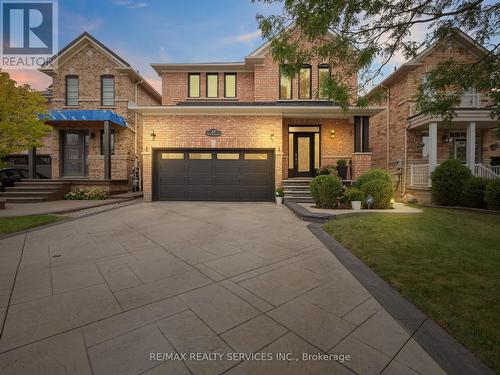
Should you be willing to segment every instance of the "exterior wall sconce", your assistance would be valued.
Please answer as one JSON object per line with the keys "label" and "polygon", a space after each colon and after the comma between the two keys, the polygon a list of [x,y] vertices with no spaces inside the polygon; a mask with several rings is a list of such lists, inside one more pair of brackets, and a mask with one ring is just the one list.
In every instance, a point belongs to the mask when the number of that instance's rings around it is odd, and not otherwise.
{"label": "exterior wall sconce", "polygon": [[442,139],[443,143],[447,144],[445,143],[450,143],[450,139],[446,134],[445,137],[444,135]]}
{"label": "exterior wall sconce", "polygon": [[275,138],[275,136],[274,132],[271,132],[270,137],[270,138],[273,142]]}
{"label": "exterior wall sconce", "polygon": [[335,130],[332,129],[331,131],[331,135],[330,136],[332,140],[335,138]]}
{"label": "exterior wall sconce", "polygon": [[150,135],[153,140],[155,139],[156,135],[154,130],[151,130]]}

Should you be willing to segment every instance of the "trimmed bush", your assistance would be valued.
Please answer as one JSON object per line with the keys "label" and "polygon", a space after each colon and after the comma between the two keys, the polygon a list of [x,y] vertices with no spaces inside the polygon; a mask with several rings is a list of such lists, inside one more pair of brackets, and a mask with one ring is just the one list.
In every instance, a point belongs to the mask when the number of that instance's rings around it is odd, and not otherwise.
{"label": "trimmed bush", "polygon": [[393,191],[392,182],[389,182],[385,179],[373,179],[375,180],[368,181],[364,183],[361,189],[365,196],[371,195],[375,199],[370,208],[379,209],[386,209],[390,208],[390,202],[393,195]]}
{"label": "trimmed bush", "polygon": [[325,165],[318,169],[317,170],[317,174],[320,175],[337,175],[337,167],[333,165]]}
{"label": "trimmed bush", "polygon": [[316,177],[311,181],[310,186],[311,194],[314,200],[317,207],[324,208],[334,208],[336,203],[337,199],[341,193],[342,189],[342,184],[339,178],[335,176],[329,175],[321,175]]}
{"label": "trimmed bush", "polygon": [[460,204],[460,197],[464,188],[464,184],[472,177],[471,171],[463,164],[457,160],[449,159],[437,167],[431,175],[432,183],[431,193],[433,202],[440,205],[452,206]]}
{"label": "trimmed bush", "polygon": [[488,209],[496,210],[500,210],[500,179],[496,179],[489,182],[487,184],[485,192],[484,200],[486,204]]}
{"label": "trimmed bush", "polygon": [[463,191],[460,196],[460,205],[466,207],[481,208],[485,208],[484,198],[486,187],[488,181],[477,177],[472,177],[464,183]]}
{"label": "trimmed bush", "polygon": [[363,202],[365,198],[365,194],[360,189],[354,188],[352,188],[347,191],[346,196],[348,197],[349,201],[350,202],[355,201],[359,201]]}
{"label": "trimmed bush", "polygon": [[392,184],[392,180],[390,176],[386,171],[379,169],[374,169],[366,172],[358,178],[354,185],[359,189],[362,189],[363,185],[368,182],[374,180],[381,179],[386,181]]}

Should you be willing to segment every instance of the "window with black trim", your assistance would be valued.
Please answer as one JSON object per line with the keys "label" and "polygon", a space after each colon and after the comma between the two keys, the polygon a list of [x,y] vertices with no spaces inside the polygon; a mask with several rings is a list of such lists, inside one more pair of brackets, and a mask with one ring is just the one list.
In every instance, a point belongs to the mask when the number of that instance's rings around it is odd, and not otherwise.
{"label": "window with black trim", "polygon": [[279,98],[282,100],[292,99],[292,80],[282,72],[280,71],[279,92]]}
{"label": "window with black trim", "polygon": [[299,99],[311,99],[311,66],[307,65],[309,66],[304,66],[300,69],[299,76]]}
{"label": "window with black trim", "polygon": [[206,76],[206,97],[209,98],[217,98],[218,96],[218,73],[207,73]]}
{"label": "window with black trim", "polygon": [[[111,154],[114,155],[115,151],[115,130],[113,129],[111,129],[111,135],[110,133],[111,139]],[[104,130],[100,130],[100,154],[103,155],[104,155]]]}
{"label": "window with black trim", "polygon": [[327,78],[331,76],[331,70],[329,65],[325,64],[320,64],[318,67],[318,95],[319,99],[323,99],[324,100],[328,98],[328,97],[324,92],[324,85]]}
{"label": "window with black trim", "polygon": [[236,73],[225,73],[224,76],[224,97],[227,98],[236,98],[237,94],[237,77]]}
{"label": "window with black trim", "polygon": [[115,81],[114,76],[110,75],[102,75],[101,78],[101,106],[115,106]]}
{"label": "window with black trim", "polygon": [[69,106],[78,106],[79,104],[79,77],[74,75],[68,75],[70,76],[66,76],[66,105]]}
{"label": "window with black trim", "polygon": [[189,73],[188,76],[188,97],[191,98],[199,98],[200,96],[200,74],[198,73]]}

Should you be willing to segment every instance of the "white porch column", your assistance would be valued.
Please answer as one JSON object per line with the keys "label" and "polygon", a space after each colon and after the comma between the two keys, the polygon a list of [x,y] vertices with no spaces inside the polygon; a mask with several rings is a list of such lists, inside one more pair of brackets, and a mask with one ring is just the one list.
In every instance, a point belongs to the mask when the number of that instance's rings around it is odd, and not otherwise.
{"label": "white porch column", "polygon": [[467,125],[466,138],[466,162],[470,170],[474,174],[476,160],[475,162],[475,153],[476,131],[476,122],[471,122]]}
{"label": "white porch column", "polygon": [[429,124],[429,157],[428,155],[429,163],[429,174],[433,172],[435,170],[437,163],[437,123],[434,122]]}

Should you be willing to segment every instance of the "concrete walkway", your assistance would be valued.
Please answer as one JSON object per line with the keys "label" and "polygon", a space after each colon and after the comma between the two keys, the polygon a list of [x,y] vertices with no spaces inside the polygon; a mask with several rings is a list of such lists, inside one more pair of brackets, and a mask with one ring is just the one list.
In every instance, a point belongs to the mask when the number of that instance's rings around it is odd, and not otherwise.
{"label": "concrete walkway", "polygon": [[[286,207],[272,204],[158,203],[141,203],[39,230],[0,241],[0,323],[6,317],[0,344],[0,373],[4,374],[232,374],[444,374],[431,358],[322,244]],[[249,359],[242,358],[243,353],[256,353]],[[178,358],[167,360],[167,355],[176,354]],[[278,353],[288,360],[279,360]]]}

